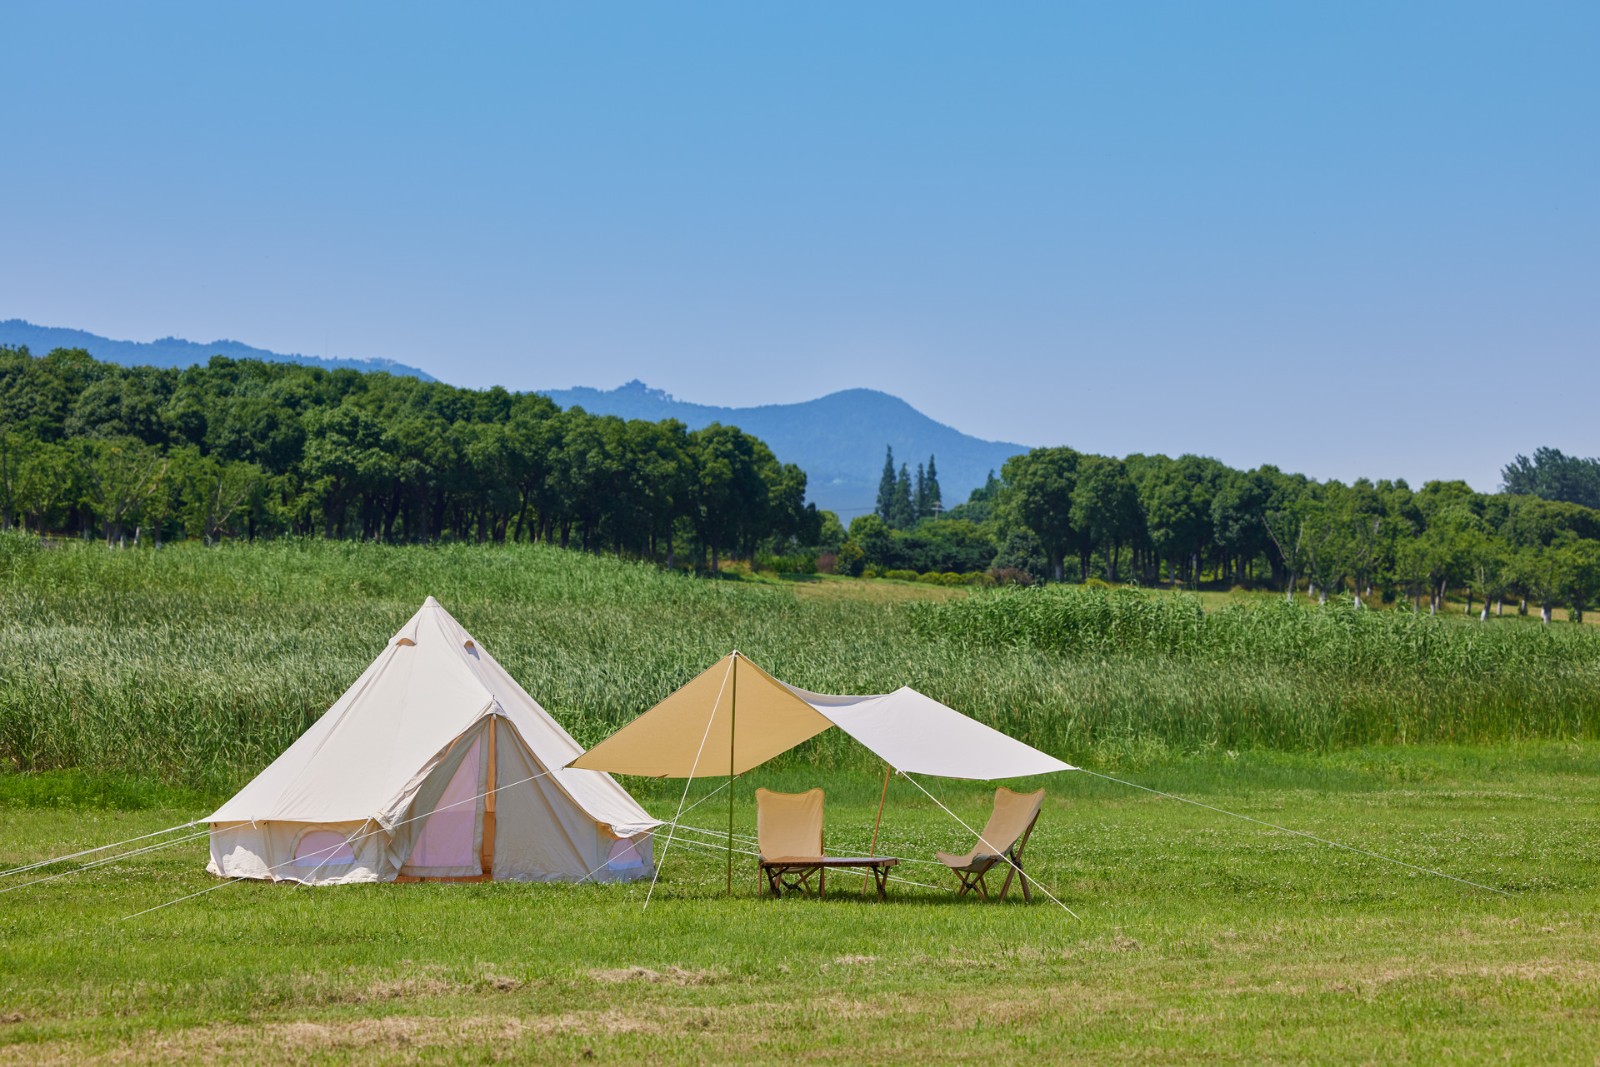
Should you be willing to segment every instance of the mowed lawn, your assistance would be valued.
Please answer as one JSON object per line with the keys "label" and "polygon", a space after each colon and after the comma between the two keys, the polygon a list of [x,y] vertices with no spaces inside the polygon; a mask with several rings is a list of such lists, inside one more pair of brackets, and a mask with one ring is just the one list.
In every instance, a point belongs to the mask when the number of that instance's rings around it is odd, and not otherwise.
{"label": "mowed lawn", "polygon": [[[835,875],[827,900],[759,898],[752,858],[737,854],[733,899],[724,896],[721,845],[673,846],[647,910],[647,886],[413,885],[313,889],[216,881],[202,873],[203,839],[14,891],[20,876],[0,884],[0,1063],[250,1061],[531,1062],[1137,1062],[1595,1062],[1600,1044],[1600,744],[1535,742],[1497,747],[1357,750],[1318,756],[1251,753],[1175,758],[1116,773],[1145,784],[1503,889],[1506,897],[1077,773],[1054,776],[1028,860],[1076,919],[1038,895],[1032,905],[955,900],[939,867],[909,862],[900,872],[937,890],[893,882],[887,904],[861,897],[859,878]],[[203,816],[210,798],[160,789],[134,792],[71,772],[53,776],[0,776],[0,864],[9,867]],[[736,790],[736,832],[754,833],[753,786],[827,788],[829,848],[848,852],[866,847],[880,782],[868,772],[793,768],[745,778]],[[965,849],[968,835],[903,780],[892,785],[879,851],[927,861],[935,848]],[[986,815],[988,791],[968,784],[925,782],[971,824]],[[671,817],[683,783],[629,783],[653,814]],[[714,795],[682,821],[711,832],[726,828],[725,794]],[[213,886],[223,887],[137,918],[122,917]],[[716,785],[693,785],[691,805]]]}

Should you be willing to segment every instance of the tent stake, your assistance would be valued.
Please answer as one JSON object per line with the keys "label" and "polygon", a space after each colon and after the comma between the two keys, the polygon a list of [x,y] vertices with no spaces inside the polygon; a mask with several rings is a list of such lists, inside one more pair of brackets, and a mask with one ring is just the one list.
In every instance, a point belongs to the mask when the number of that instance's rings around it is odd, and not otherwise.
{"label": "tent stake", "polygon": [[730,751],[728,793],[727,879],[727,896],[731,898],[732,894],[734,794],[736,709],[737,703],[737,670],[738,654],[735,650],[731,673],[730,700]]}
{"label": "tent stake", "polygon": [[[885,804],[892,767],[886,761],[886,766],[879,806],[868,851],[868,857],[876,856],[876,843],[878,839],[880,825]],[[862,885],[862,893],[864,896],[872,878],[872,872],[870,868],[866,873]]]}

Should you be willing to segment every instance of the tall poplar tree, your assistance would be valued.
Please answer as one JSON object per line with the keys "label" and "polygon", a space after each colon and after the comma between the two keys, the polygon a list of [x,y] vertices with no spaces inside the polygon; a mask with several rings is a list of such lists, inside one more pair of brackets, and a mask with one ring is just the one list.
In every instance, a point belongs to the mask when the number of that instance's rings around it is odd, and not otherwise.
{"label": "tall poplar tree", "polygon": [[936,517],[942,512],[942,497],[937,475],[935,458],[931,453],[926,470],[926,514]]}
{"label": "tall poplar tree", "polygon": [[876,514],[888,524],[893,524],[893,519],[896,485],[896,474],[893,459],[892,446],[887,446],[885,464],[880,480],[876,504]]}
{"label": "tall poplar tree", "polygon": [[914,525],[916,518],[915,506],[912,496],[912,479],[907,465],[902,464],[895,484],[892,507],[892,516],[888,524],[897,529],[906,529]]}

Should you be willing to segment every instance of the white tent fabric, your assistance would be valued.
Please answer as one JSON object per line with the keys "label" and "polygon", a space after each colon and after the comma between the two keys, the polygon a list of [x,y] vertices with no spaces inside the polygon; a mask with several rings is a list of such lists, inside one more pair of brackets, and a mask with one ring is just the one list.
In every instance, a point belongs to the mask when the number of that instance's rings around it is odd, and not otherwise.
{"label": "white tent fabric", "polygon": [[885,695],[841,696],[812,693],[777,680],[735,651],[574,761],[573,766],[646,776],[687,778],[739,774],[835,725],[900,771],[966,779],[993,780],[1076,769],[1066,763],[987,726],[909,687]]}
{"label": "white tent fabric", "polygon": [[851,696],[817,694],[786,685],[795,695],[898,771],[959,779],[994,780],[1073,770],[1073,766],[996,730],[907,686],[888,694]]}
{"label": "white tent fabric", "polygon": [[621,880],[650,875],[650,832],[658,825],[607,773],[566,767],[584,750],[431,596],[348,691],[283,754],[210,817],[212,874],[327,884],[414,877],[489,877],[524,880]]}

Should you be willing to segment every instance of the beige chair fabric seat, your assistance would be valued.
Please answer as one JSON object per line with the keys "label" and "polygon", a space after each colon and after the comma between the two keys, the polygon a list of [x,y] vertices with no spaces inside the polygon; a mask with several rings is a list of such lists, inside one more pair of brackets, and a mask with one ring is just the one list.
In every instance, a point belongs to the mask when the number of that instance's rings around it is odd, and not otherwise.
{"label": "beige chair fabric seat", "polygon": [[1019,878],[1024,899],[1031,902],[1029,883],[1022,865],[1023,853],[1038,817],[1045,793],[1044,788],[1028,794],[1017,793],[1004,787],[997,787],[992,813],[972,850],[960,855],[936,851],[936,858],[953,872],[962,883],[958,897],[975,890],[986,899],[990,896],[985,879],[986,874],[998,864],[1006,864],[1007,876],[999,894],[1000,900],[1005,898],[1014,877]]}
{"label": "beige chair fabric seat", "polygon": [[781,896],[784,889],[805,891],[814,875],[817,879],[816,889],[819,895],[825,892],[824,841],[824,791],[818,787],[796,795],[759,788],[755,792],[757,807],[757,831],[760,873],[765,875],[772,895]]}

